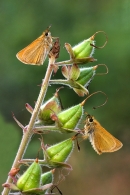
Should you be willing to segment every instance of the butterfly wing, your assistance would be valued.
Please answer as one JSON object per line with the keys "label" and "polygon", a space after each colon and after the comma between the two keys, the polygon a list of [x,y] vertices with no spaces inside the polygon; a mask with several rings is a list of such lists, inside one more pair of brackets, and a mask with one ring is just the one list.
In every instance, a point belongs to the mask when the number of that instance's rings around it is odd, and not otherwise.
{"label": "butterfly wing", "polygon": [[40,37],[35,40],[30,44],[26,47],[17,53],[16,57],[22,62],[26,64],[37,65],[42,65],[46,58],[51,48],[48,44],[46,39],[46,41],[45,42],[44,37],[42,34]]}
{"label": "butterfly wing", "polygon": [[115,147],[109,152],[113,152],[118,150],[123,146],[122,142],[121,142],[116,138],[113,136],[116,142],[116,143]]}
{"label": "butterfly wing", "polygon": [[99,154],[101,154],[107,152],[113,152],[118,150],[122,147],[122,143],[107,131],[95,120],[94,124],[95,128],[92,134],[90,134],[89,139],[95,151]]}

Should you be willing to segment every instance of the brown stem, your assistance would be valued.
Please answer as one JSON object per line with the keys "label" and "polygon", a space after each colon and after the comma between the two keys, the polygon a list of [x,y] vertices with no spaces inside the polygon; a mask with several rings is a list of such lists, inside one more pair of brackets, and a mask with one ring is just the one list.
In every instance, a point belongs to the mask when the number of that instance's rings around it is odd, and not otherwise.
{"label": "brown stem", "polygon": [[[51,65],[55,63],[55,57],[53,56],[52,55],[49,59],[49,63],[47,71],[41,87],[41,88],[36,104],[29,122],[28,127],[26,133],[24,133],[22,139],[17,153],[15,159],[13,163],[12,168],[18,168],[20,166],[19,162],[23,157],[29,143],[33,134],[33,130],[34,124],[36,120],[39,110],[40,107],[45,96],[48,86],[49,80],[51,76],[53,70]],[[5,187],[1,195],[8,195],[10,189],[6,188]],[[10,176],[8,176],[6,183],[12,183],[12,180]]]}

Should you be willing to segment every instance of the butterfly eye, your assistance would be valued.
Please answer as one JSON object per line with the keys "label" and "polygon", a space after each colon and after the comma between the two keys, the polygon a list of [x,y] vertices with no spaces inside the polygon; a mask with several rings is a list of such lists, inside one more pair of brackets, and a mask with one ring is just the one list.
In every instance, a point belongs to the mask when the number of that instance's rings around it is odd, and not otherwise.
{"label": "butterfly eye", "polygon": [[48,36],[48,32],[47,33],[46,31],[45,36]]}
{"label": "butterfly eye", "polygon": [[93,122],[93,118],[88,118],[88,122],[92,123]]}

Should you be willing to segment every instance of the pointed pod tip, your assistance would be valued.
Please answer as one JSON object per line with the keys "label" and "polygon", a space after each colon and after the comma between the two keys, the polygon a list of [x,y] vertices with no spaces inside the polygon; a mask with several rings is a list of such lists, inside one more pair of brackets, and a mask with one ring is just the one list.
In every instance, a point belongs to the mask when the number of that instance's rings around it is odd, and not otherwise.
{"label": "pointed pod tip", "polygon": [[94,65],[96,66],[93,66],[93,70],[96,70],[98,67],[98,65]]}
{"label": "pointed pod tip", "polygon": [[83,106],[85,106],[83,105],[87,102],[85,101],[89,98],[87,98],[81,102],[80,105]]}
{"label": "pointed pod tip", "polygon": [[72,139],[73,142],[76,138],[76,136],[74,136],[70,139]]}
{"label": "pointed pod tip", "polygon": [[55,170],[56,169],[52,169],[51,171],[53,175],[55,171]]}
{"label": "pointed pod tip", "polygon": [[38,158],[37,159],[36,157],[35,162],[38,163]]}
{"label": "pointed pod tip", "polygon": [[90,39],[90,40],[94,40],[95,36],[95,34],[91,36]]}

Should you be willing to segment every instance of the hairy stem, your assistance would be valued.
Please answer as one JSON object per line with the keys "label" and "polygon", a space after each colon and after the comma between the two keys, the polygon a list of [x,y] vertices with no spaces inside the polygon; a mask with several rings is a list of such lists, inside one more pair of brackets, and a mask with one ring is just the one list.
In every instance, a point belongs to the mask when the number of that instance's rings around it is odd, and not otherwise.
{"label": "hairy stem", "polygon": [[[41,89],[34,109],[31,117],[28,126],[27,130],[23,135],[19,148],[14,161],[12,167],[13,168],[18,168],[20,166],[19,162],[23,157],[29,143],[33,134],[33,130],[34,124],[36,120],[39,110],[46,93],[48,86],[49,81],[53,70],[51,65],[55,63],[55,57],[53,56],[52,55],[50,59],[49,57],[49,63],[45,77],[42,83]],[[8,194],[10,190],[8,188],[4,188],[2,195],[8,195]],[[9,175],[6,182],[7,183],[11,183],[12,181],[12,179]]]}

